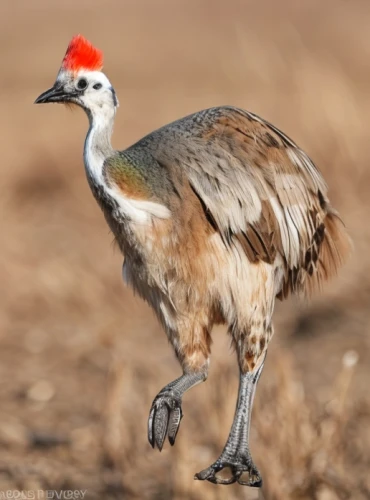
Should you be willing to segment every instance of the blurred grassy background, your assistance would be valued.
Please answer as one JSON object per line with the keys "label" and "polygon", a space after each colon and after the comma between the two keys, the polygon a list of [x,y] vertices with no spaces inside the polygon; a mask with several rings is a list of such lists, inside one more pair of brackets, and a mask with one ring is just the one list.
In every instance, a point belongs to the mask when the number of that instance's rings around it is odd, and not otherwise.
{"label": "blurred grassy background", "polygon": [[[0,489],[88,489],[87,499],[212,499],[326,500],[370,498],[369,362],[370,276],[369,238],[370,178],[370,145],[368,124],[370,113],[370,5],[369,1],[311,0],[250,1],[180,0],[71,1],[21,0],[0,2],[0,50],[2,65],[0,84],[0,121],[2,164],[0,172],[0,221],[2,238],[0,256]],[[121,99],[113,145],[122,149],[153,129],[195,110],[228,103],[260,114],[294,138],[313,158],[329,182],[331,199],[343,217],[355,242],[355,253],[337,280],[308,306],[293,300],[277,306],[275,317],[276,332],[257,394],[252,430],[252,450],[266,482],[262,493],[236,486],[225,488],[193,481],[193,475],[217,458],[230,427],[236,397],[237,367],[224,330],[215,331],[212,368],[208,382],[186,394],[184,401],[184,418],[175,448],[157,454],[146,441],[146,418],[153,398],[161,387],[181,373],[164,335],[149,309],[121,284],[121,258],[85,180],[81,153],[88,123],[82,112],[72,113],[60,106],[33,106],[33,99],[52,84],[70,38],[79,31],[105,52],[105,70]]]}

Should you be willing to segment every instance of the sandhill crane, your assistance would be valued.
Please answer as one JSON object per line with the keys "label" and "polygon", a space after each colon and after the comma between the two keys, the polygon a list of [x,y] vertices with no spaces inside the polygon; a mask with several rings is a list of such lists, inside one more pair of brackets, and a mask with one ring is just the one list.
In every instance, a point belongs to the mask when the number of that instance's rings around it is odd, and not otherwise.
{"label": "sandhill crane", "polygon": [[[54,85],[36,99],[36,103],[72,103],[84,108],[90,124],[84,147],[84,161],[88,181],[124,256],[123,278],[152,307],[163,326],[184,373],[161,390],[154,400],[149,414],[148,437],[151,445],[161,450],[166,437],[174,445],[182,416],[181,404],[184,391],[206,380],[211,350],[211,331],[214,324],[226,324],[235,347],[240,373],[239,391],[235,416],[227,442],[219,458],[194,478],[220,484],[237,483],[261,487],[262,479],[249,451],[249,429],[253,399],[273,331],[272,320],[275,298],[283,299],[294,293],[310,294],[335,273],[346,257],[349,239],[342,223],[327,199],[327,187],[322,176],[310,158],[289,138],[274,126],[253,113],[229,106],[207,109],[178,120],[151,133],[124,151],[115,151],[110,143],[118,102],[115,91],[102,70],[102,53],[79,34],[70,42]],[[232,471],[226,480],[217,473],[227,467]]]}

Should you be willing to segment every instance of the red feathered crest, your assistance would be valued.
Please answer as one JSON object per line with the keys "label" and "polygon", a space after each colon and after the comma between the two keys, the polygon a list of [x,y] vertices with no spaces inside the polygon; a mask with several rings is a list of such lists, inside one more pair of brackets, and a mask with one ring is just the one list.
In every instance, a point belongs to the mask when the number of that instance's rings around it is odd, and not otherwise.
{"label": "red feathered crest", "polygon": [[62,62],[62,67],[63,69],[75,72],[82,69],[93,71],[100,71],[103,66],[103,52],[95,48],[92,44],[81,35],[80,34],[73,37],[68,47],[64,58]]}

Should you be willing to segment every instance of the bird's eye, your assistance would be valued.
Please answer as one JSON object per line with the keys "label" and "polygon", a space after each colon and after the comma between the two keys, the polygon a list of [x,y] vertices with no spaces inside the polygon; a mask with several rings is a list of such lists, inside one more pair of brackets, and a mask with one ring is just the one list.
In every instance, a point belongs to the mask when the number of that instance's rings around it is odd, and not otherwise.
{"label": "bird's eye", "polygon": [[102,87],[102,84],[100,83],[95,83],[97,84],[93,85],[93,89],[98,90]]}
{"label": "bird's eye", "polygon": [[87,89],[86,88],[88,85],[88,83],[86,79],[82,78],[78,80],[77,84],[77,88],[81,90]]}

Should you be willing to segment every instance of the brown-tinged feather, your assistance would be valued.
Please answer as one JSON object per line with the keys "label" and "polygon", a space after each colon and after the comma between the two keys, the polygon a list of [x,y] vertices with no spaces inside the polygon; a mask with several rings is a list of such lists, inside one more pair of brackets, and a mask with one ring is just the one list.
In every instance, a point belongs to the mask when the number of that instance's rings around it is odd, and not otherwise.
{"label": "brown-tinged feather", "polygon": [[[251,113],[229,107],[211,109],[204,112],[199,122],[189,117],[173,124],[171,143],[163,132],[151,137],[155,144],[154,156],[171,167],[176,163],[184,170],[209,222],[220,234],[226,246],[233,242],[240,245],[251,263],[260,261],[272,263],[279,254],[284,264],[284,281],[278,294],[281,298],[296,292],[310,293],[334,274],[346,255],[346,232],[337,222],[326,197],[327,188],[322,176],[307,155],[290,139],[274,126]],[[176,125],[183,131],[177,135]]]}

